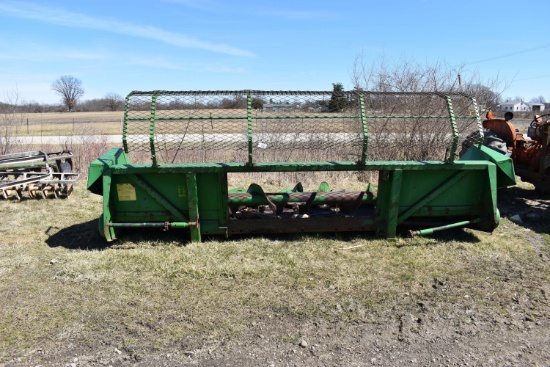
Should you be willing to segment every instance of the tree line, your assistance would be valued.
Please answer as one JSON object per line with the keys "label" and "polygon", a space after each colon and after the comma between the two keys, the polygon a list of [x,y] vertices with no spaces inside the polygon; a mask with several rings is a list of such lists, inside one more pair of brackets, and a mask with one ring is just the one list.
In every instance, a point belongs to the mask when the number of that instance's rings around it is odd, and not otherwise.
{"label": "tree line", "polygon": [[60,103],[54,104],[49,104],[39,103],[35,101],[25,101],[21,99],[17,90],[7,92],[3,102],[0,102],[0,113],[28,113],[63,112],[84,112],[107,111],[120,111],[124,109],[124,98],[116,93],[110,92],[105,94],[104,97],[87,100],[81,100],[85,92],[81,80],[73,76],[64,75],[58,78],[52,83],[51,88],[60,98]]}
{"label": "tree line", "polygon": [[[351,80],[354,91],[393,92],[462,92],[476,97],[479,105],[482,109],[493,109],[504,100],[503,94],[509,86],[498,75],[490,79],[483,80],[477,73],[468,73],[463,66],[455,66],[439,61],[429,64],[406,59],[395,60],[379,59],[366,64],[362,53],[356,57],[353,66]],[[16,106],[9,102],[12,98],[0,103],[0,111],[12,110],[15,106],[20,113],[53,112],[119,111],[124,109],[124,98],[116,93],[107,93],[104,97],[82,101],[85,92],[80,79],[69,75],[64,75],[55,80],[50,89],[60,97],[60,104],[42,104],[35,102],[25,102],[17,98],[18,102]],[[343,110],[349,101],[345,100],[343,83],[332,83],[333,91],[330,101],[320,101],[317,107],[323,108],[329,112],[335,112]],[[246,106],[246,100],[242,98],[216,100],[216,106],[207,104],[203,108],[241,108]],[[255,97],[252,102],[252,108],[261,110],[269,102]],[[542,95],[529,101],[533,103],[542,103],[547,102]],[[170,108],[181,108],[181,103],[174,103]],[[524,99],[516,95],[515,100]]]}

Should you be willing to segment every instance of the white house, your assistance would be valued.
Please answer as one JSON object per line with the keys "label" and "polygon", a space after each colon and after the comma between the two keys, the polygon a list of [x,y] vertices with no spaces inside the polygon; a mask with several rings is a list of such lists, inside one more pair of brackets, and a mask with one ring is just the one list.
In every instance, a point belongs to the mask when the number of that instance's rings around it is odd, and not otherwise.
{"label": "white house", "polygon": [[532,110],[531,105],[530,105],[522,100],[520,101],[507,101],[500,104],[496,106],[496,111],[506,112],[511,111],[511,112],[524,111],[530,111]]}

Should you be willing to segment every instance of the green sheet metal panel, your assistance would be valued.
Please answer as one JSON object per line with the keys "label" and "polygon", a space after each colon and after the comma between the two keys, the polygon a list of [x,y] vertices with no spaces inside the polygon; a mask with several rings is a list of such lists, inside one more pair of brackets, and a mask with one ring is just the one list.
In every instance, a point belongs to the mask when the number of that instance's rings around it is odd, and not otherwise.
{"label": "green sheet metal panel", "polygon": [[218,173],[201,173],[197,174],[197,181],[201,232],[205,234],[227,234],[226,226],[229,217],[228,210],[227,175],[223,172]]}
{"label": "green sheet metal panel", "polygon": [[458,175],[460,175],[457,181],[452,183],[449,187],[432,199],[423,206],[424,211],[423,215],[430,214],[430,209],[439,212],[453,209],[455,213],[463,209],[465,213],[471,212],[471,208],[475,209],[479,202],[483,193],[479,188],[486,184],[486,172],[477,170],[465,171],[454,171],[432,170],[428,172],[424,171],[405,171],[403,175],[399,206],[401,212],[410,206],[422,199],[422,197],[443,186],[447,182]]}
{"label": "green sheet metal panel", "polygon": [[186,175],[183,173],[172,173],[174,174],[113,175],[112,182],[111,198],[112,202],[111,206],[113,213],[113,221],[118,222],[129,222],[138,221],[153,222],[176,221],[183,221],[186,219],[170,211],[158,196],[159,195],[176,208],[186,217],[188,216],[187,191]]}
{"label": "green sheet metal panel", "polygon": [[497,167],[497,183],[498,187],[503,187],[515,185],[516,181],[513,162],[509,157],[483,145],[479,146],[474,145],[461,157],[461,161],[470,161],[475,160],[482,161],[486,160],[495,163]]}
{"label": "green sheet metal panel", "polygon": [[128,164],[129,162],[128,158],[121,148],[112,148],[90,164],[87,186],[88,190],[96,194],[102,195],[102,182],[101,178],[105,171],[117,165],[121,165]]}
{"label": "green sheet metal panel", "polygon": [[[108,203],[111,221],[117,223],[152,222],[184,222],[189,220],[189,190],[186,173],[182,171],[167,173],[123,174],[118,173],[110,176],[110,192],[109,197],[105,198]],[[212,234],[226,234],[225,226],[228,218],[228,211],[221,208],[227,208],[227,179],[225,173],[200,173],[196,175],[199,218],[203,233]],[[131,165],[126,166],[131,172]]]}

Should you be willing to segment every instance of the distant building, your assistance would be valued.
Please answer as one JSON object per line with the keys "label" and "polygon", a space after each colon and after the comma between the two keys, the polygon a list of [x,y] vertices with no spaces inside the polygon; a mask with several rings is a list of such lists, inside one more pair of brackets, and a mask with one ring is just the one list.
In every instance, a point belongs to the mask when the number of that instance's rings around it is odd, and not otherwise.
{"label": "distant building", "polygon": [[264,104],[263,109],[265,112],[284,111],[289,111],[293,109],[293,105],[289,104],[279,103],[271,103],[267,104]]}
{"label": "distant building", "polygon": [[531,103],[532,111],[537,112],[545,111],[546,107],[546,104],[544,103]]}
{"label": "distant building", "polygon": [[496,106],[496,111],[505,112],[509,112],[509,111],[513,112],[524,111],[531,111],[532,109],[531,105],[530,105],[522,100],[520,101],[507,101],[500,104]]}

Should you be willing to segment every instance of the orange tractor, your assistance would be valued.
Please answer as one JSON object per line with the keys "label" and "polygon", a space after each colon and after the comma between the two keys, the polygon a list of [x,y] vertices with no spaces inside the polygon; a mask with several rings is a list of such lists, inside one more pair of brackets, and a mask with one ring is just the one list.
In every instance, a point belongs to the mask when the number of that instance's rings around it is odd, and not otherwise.
{"label": "orange tractor", "polygon": [[537,191],[541,193],[550,193],[550,143],[549,139],[550,135],[550,114],[536,115],[530,123],[526,135],[519,133],[511,121],[514,115],[510,112],[506,112],[505,119],[494,118],[483,121],[484,135],[484,145],[498,151],[511,157],[514,163],[515,172],[523,181],[532,183]]}

